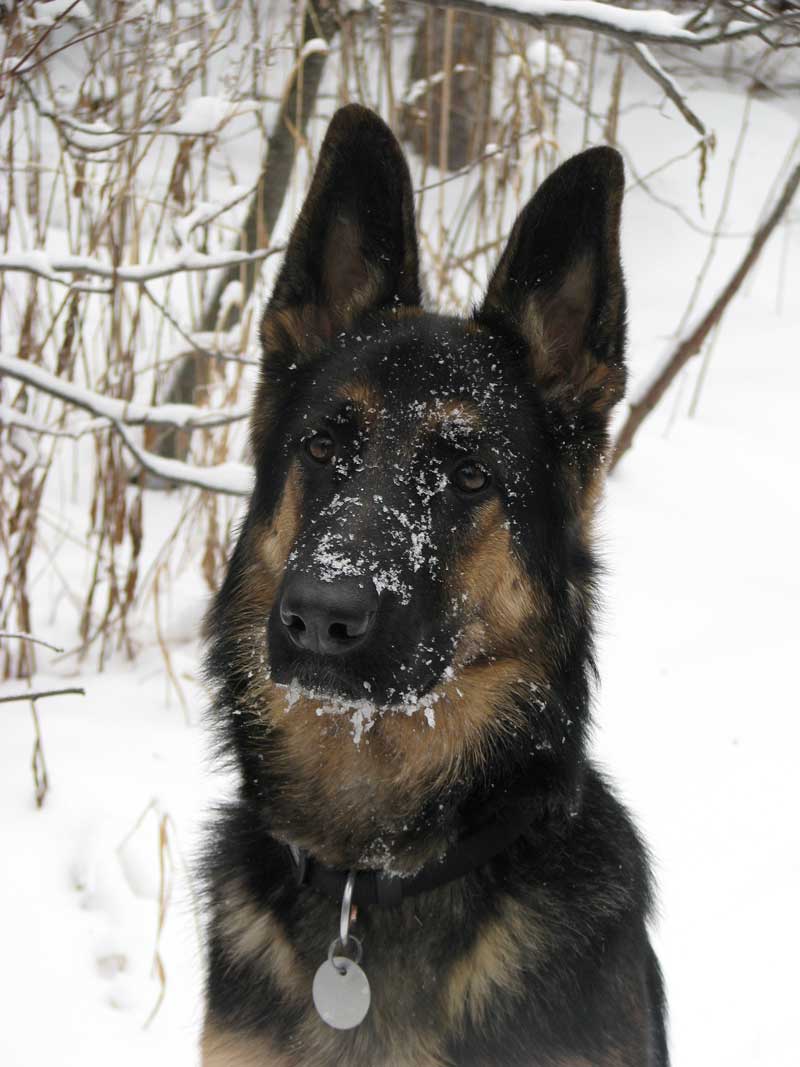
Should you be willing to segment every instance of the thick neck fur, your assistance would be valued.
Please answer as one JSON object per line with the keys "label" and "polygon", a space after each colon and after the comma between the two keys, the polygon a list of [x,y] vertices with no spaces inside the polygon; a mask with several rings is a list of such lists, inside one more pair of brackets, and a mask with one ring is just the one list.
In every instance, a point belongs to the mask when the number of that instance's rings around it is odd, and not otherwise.
{"label": "thick neck fur", "polygon": [[[300,694],[292,701],[281,687],[268,685],[270,710],[254,713],[241,684],[238,698],[230,682],[218,690],[217,721],[222,726],[228,751],[235,756],[241,771],[241,801],[252,811],[266,835],[301,846],[323,863],[342,868],[358,867],[410,875],[427,862],[440,857],[457,839],[497,817],[506,808],[525,801],[542,829],[551,819],[560,824],[573,817],[580,803],[586,694],[585,671],[577,672],[580,685],[550,701],[522,701],[518,690],[528,688],[521,662],[504,665],[488,664],[469,669],[447,686],[441,686],[432,704],[409,713],[405,709],[379,710],[356,738],[352,714],[330,712],[323,699]],[[227,658],[218,644],[210,664]]]}

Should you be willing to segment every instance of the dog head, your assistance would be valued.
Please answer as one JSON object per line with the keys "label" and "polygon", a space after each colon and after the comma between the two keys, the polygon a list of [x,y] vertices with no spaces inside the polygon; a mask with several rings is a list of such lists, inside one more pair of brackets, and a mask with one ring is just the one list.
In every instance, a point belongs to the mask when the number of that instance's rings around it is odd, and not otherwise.
{"label": "dog head", "polygon": [[380,118],[359,106],[337,111],[328,131],[311,186],[260,328],[264,360],[251,423],[257,482],[228,576],[210,617],[211,666],[229,706],[244,714],[243,743],[252,747],[254,729],[284,733],[293,714],[323,735],[340,712],[358,736],[366,731],[388,759],[402,759],[414,743],[438,786],[462,776],[467,764],[483,772],[501,749],[518,769],[534,758],[575,765],[581,752],[590,661],[589,605],[591,586],[590,521],[606,454],[608,414],[623,392],[625,295],[619,255],[619,225],[623,178],[621,159],[611,148],[591,149],[568,161],[547,179],[518,218],[481,305],[468,320],[432,314],[422,310],[411,181],[398,143]]}

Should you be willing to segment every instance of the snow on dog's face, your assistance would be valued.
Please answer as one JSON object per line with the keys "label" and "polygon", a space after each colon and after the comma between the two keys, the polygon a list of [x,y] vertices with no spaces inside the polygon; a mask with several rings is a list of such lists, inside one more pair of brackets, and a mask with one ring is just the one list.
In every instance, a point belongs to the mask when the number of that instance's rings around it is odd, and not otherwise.
{"label": "snow on dog's face", "polygon": [[[488,661],[533,612],[533,592],[513,547],[512,522],[521,527],[523,504],[534,496],[537,437],[521,428],[536,422],[507,417],[534,403],[526,384],[491,351],[501,343],[489,334],[448,319],[419,314],[391,315],[338,335],[312,365],[294,369],[297,403],[285,406],[276,443],[296,490],[276,521],[293,529],[291,545],[275,576],[278,585],[269,615],[268,646],[273,681],[382,705],[416,706],[441,681],[469,662]],[[263,533],[268,546],[274,539],[274,525]]]}
{"label": "snow on dog's face", "polygon": [[[384,761],[373,768],[373,785],[413,773],[419,790],[442,789],[468,766],[486,772],[486,760],[516,745],[515,759],[576,763],[585,726],[573,709],[585,706],[586,676],[574,663],[588,661],[591,578],[590,519],[602,468],[608,413],[624,389],[624,291],[617,243],[623,172],[616,152],[590,149],[553,173],[519,217],[479,310],[467,321],[422,311],[411,183],[400,148],[378,116],[353,105],[338,112],[329,129],[311,186],[260,329],[264,356],[251,426],[257,483],[227,578],[209,618],[210,667],[223,703],[238,716],[234,739],[256,790],[266,761],[294,787],[303,767],[318,780],[319,736],[367,739]],[[304,796],[324,823],[326,803],[342,803],[342,793]],[[270,735],[269,753],[252,757],[256,726]],[[342,776],[356,771],[342,755],[337,766]]]}

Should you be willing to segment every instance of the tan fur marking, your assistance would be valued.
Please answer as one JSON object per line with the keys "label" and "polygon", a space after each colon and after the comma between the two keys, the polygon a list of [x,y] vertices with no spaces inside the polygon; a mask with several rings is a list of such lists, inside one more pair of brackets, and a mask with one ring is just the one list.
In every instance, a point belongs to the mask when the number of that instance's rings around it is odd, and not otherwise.
{"label": "tan fur marking", "polygon": [[458,960],[451,970],[446,987],[446,1004],[451,1025],[462,1026],[467,1018],[475,1025],[482,1025],[489,1006],[495,996],[513,997],[522,990],[522,976],[526,963],[530,966],[536,953],[545,949],[550,939],[542,926],[516,902],[506,899],[500,915],[485,922],[471,950]]}
{"label": "tan fur marking", "polygon": [[514,552],[510,532],[504,521],[504,514],[498,500],[492,499],[482,506],[476,519],[467,552],[458,565],[460,576],[457,585],[458,593],[465,594],[486,625],[488,631],[494,638],[513,639],[523,624],[532,618],[541,605],[529,577],[525,572]]}
{"label": "tan fur marking", "polygon": [[219,924],[228,952],[238,959],[259,963],[271,976],[278,986],[287,994],[305,996],[309,988],[310,976],[306,973],[282,928],[269,910],[258,908],[242,883],[238,880],[224,886],[223,898],[224,902]]}
{"label": "tan fur marking", "polygon": [[277,1052],[266,1036],[256,1038],[248,1037],[218,1027],[208,1018],[204,1027],[201,1045],[201,1067],[301,1067],[300,1061]]}
{"label": "tan fur marking", "polygon": [[[302,1050],[298,1054],[304,1067],[453,1067],[452,1061],[443,1058],[438,1051],[442,1035],[426,1035],[415,1030],[413,1020],[402,1020],[406,1025],[389,1024],[381,1028],[388,1045],[384,1054],[377,1058],[374,1046],[368,1039],[360,1041],[358,1032],[348,1054],[343,1053],[340,1037],[322,1022],[312,1010],[307,1016],[302,1028],[299,1044]],[[375,1011],[374,1003],[370,1010]]]}
{"label": "tan fur marking", "polygon": [[260,554],[272,575],[277,577],[282,574],[290,550],[299,530],[300,516],[300,478],[298,469],[295,463],[289,472],[278,507],[272,521],[259,545]]}
{"label": "tan fur marking", "polygon": [[267,310],[262,320],[260,330],[260,339],[266,358],[275,353],[294,353],[307,356],[315,354],[320,345],[320,341],[330,335],[332,331],[330,315],[325,309],[312,305],[276,310]]}
{"label": "tan fur marking", "polygon": [[372,429],[383,406],[383,398],[374,385],[364,380],[356,379],[339,388],[338,397],[354,406],[368,430]]}
{"label": "tan fur marking", "polygon": [[[309,812],[318,811],[320,827],[318,840],[297,840],[329,865],[352,863],[354,855],[342,853],[324,829],[331,824],[350,827],[351,848],[366,848],[375,835],[369,813],[378,810],[390,814],[398,829],[418,812],[426,798],[481,768],[497,737],[524,729],[524,719],[513,699],[530,675],[523,660],[507,659],[467,665],[433,691],[435,726],[430,726],[422,707],[407,715],[402,709],[377,709],[371,727],[355,745],[350,713],[316,714],[324,699],[302,695],[287,706],[286,692],[265,678],[260,684],[260,694],[253,699],[266,704],[272,728],[282,741],[278,747],[270,740],[273,761],[280,750],[285,761],[287,785],[282,799]],[[407,858],[393,857],[394,867],[413,869],[426,858],[417,853]],[[438,843],[431,841],[432,856]]]}

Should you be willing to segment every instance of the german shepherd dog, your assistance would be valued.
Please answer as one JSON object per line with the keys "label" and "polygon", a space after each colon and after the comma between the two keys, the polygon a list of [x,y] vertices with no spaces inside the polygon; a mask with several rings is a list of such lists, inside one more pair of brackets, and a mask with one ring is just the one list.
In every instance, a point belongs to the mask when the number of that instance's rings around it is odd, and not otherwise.
{"label": "german shepherd dog", "polygon": [[609,413],[624,391],[625,290],[618,246],[624,166],[614,149],[595,147],[567,161],[544,182],[518,218],[479,309],[466,319],[427,312],[422,306],[411,181],[401,149],[387,125],[364,107],[347,106],[332,121],[261,327],[263,359],[250,430],[256,482],[229,570],[206,621],[217,734],[241,773],[236,799],[220,814],[204,857],[210,920],[203,1062],[206,1067],[659,1067],[667,1064],[662,981],[645,927],[652,900],[647,857],[630,819],[585,753],[592,681],[593,515],[603,482]]}

